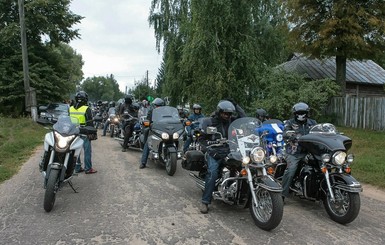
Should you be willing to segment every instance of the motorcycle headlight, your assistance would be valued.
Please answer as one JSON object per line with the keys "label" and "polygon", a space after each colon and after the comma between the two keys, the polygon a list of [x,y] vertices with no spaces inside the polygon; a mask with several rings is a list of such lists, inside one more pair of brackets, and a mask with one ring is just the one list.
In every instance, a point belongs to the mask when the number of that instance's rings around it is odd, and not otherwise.
{"label": "motorcycle headlight", "polygon": [[347,159],[346,159],[349,164],[352,164],[354,160],[354,155],[353,154],[349,154],[347,157]]}
{"label": "motorcycle headlight", "polygon": [[273,164],[277,162],[277,156],[275,155],[271,155],[269,159],[271,161],[269,162]]}
{"label": "motorcycle headlight", "polygon": [[262,147],[257,147],[253,149],[250,154],[251,160],[256,163],[260,163],[264,160],[265,156],[265,152]]}
{"label": "motorcycle headlight", "polygon": [[173,133],[173,139],[176,140],[179,138],[179,133],[175,132],[177,133]]}
{"label": "motorcycle headlight", "polygon": [[283,140],[283,135],[281,134],[277,134],[276,137],[276,141],[279,142]]}
{"label": "motorcycle headlight", "polygon": [[164,140],[168,140],[169,138],[169,134],[163,132],[161,135],[161,138]]}
{"label": "motorcycle headlight", "polygon": [[341,165],[344,164],[346,157],[346,153],[341,151],[339,151],[333,154],[333,163],[337,165]]}
{"label": "motorcycle headlight", "polygon": [[119,119],[115,117],[113,120],[114,123],[118,123],[119,121]]}
{"label": "motorcycle headlight", "polygon": [[242,164],[245,165],[246,165],[250,163],[250,157],[244,157],[242,160]]}
{"label": "motorcycle headlight", "polygon": [[55,139],[57,150],[66,150],[69,146],[71,141],[76,137],[75,135],[67,136],[63,136],[60,134],[56,132],[53,134],[55,135]]}
{"label": "motorcycle headlight", "polygon": [[331,158],[329,154],[324,154],[321,156],[322,160],[323,163],[327,163],[330,162],[330,158]]}

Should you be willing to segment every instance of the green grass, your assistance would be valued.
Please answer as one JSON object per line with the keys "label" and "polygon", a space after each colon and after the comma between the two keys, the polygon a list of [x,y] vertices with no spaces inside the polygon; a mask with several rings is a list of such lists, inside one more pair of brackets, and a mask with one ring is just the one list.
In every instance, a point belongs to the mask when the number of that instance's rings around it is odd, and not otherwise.
{"label": "green grass", "polygon": [[[39,125],[29,118],[8,118],[0,117],[0,183],[10,178],[18,172],[23,163],[27,161],[34,151],[36,147],[43,144],[44,136],[47,131],[43,126]],[[36,163],[36,167],[38,167],[38,163]]]}
{"label": "green grass", "polygon": [[[42,145],[45,133],[49,131],[28,118],[6,118],[0,117],[0,183],[16,174],[22,165],[33,153],[37,146]],[[375,131],[342,127],[338,127],[338,129],[353,140],[353,145],[349,152],[355,154],[355,160],[352,166],[352,174],[358,181],[380,187],[385,189],[385,131]],[[38,162],[35,166],[38,167]]]}

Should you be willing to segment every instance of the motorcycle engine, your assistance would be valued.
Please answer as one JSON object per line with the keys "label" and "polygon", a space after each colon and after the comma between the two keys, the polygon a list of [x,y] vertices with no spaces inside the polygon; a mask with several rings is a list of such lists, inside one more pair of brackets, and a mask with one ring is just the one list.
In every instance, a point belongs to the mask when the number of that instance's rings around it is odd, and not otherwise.
{"label": "motorcycle engine", "polygon": [[[218,190],[222,190],[221,196],[225,199],[230,201],[234,201],[236,197],[237,189],[237,182],[235,181],[231,182],[227,181],[224,186],[222,184],[223,182],[218,186]],[[230,176],[230,171],[226,168],[224,168],[222,174],[222,178],[224,182],[227,178],[231,177]]]}

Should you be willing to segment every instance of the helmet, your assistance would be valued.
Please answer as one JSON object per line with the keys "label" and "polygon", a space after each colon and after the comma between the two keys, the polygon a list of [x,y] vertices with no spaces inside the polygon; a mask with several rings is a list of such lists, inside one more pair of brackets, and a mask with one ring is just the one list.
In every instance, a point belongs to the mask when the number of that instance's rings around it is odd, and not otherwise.
{"label": "helmet", "polygon": [[256,110],[256,118],[257,118],[262,121],[264,121],[266,119],[267,115],[267,114],[266,110],[265,110],[261,108],[260,108]]}
{"label": "helmet", "polygon": [[157,107],[162,106],[166,105],[165,104],[164,100],[160,98],[155,98],[152,103],[153,105]]}
{"label": "helmet", "polygon": [[133,96],[129,94],[125,96],[124,100],[126,104],[132,104],[133,98]]}
{"label": "helmet", "polygon": [[176,110],[183,110],[183,107],[180,105],[179,104],[176,108],[178,109]]}
{"label": "helmet", "polygon": [[115,107],[115,102],[114,101],[110,101],[109,103],[109,107]]}
{"label": "helmet", "polygon": [[306,120],[308,116],[310,109],[310,108],[306,103],[300,102],[293,106],[292,111],[294,115],[296,120],[298,121],[302,121],[302,122]]}
{"label": "helmet", "polygon": [[98,106],[101,106],[102,105],[102,101],[100,100],[98,100],[97,103]]}
{"label": "helmet", "polygon": [[139,103],[136,102],[132,104],[132,108],[135,110],[139,110],[140,108],[140,107]]}
{"label": "helmet", "polygon": [[195,109],[200,110],[203,108],[198,104],[194,104],[193,106],[193,110],[197,110]]}
{"label": "helmet", "polygon": [[88,101],[88,94],[84,91],[80,91],[76,93],[75,98],[76,102],[80,103],[81,102],[86,104]]}
{"label": "helmet", "polygon": [[217,112],[220,113],[224,112],[228,113],[232,113],[231,114],[235,112],[235,106],[230,101],[224,100],[222,100],[218,103],[217,108]]}

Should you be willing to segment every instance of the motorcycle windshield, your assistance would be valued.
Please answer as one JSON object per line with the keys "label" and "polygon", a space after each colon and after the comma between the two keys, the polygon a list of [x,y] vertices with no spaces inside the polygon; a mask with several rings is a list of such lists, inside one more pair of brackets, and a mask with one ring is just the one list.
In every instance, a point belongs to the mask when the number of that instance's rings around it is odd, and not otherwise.
{"label": "motorcycle windshield", "polygon": [[68,136],[72,135],[79,134],[79,129],[77,126],[79,123],[78,119],[74,117],[66,116],[61,116],[57,119],[59,120],[53,125],[53,129],[59,133],[64,136]]}
{"label": "motorcycle windshield", "polygon": [[323,124],[318,124],[312,127],[307,135],[301,136],[299,140],[299,144],[312,153],[317,155],[321,155],[323,153],[329,152],[333,152],[339,150],[347,150],[352,146],[352,140],[348,137],[340,134],[334,125],[329,123],[325,123]]}
{"label": "motorcycle windshield", "polygon": [[237,119],[230,124],[228,131],[228,137],[230,149],[231,154],[235,156],[235,155],[239,154],[241,158],[248,156],[251,150],[256,147],[260,146],[261,142],[258,131],[262,124],[260,120],[256,118],[247,117]]}
{"label": "motorcycle windshield", "polygon": [[163,106],[161,107],[155,108],[152,113],[152,119],[153,123],[163,123],[170,124],[181,123],[181,119],[179,116],[178,110],[174,107],[167,106]]}

